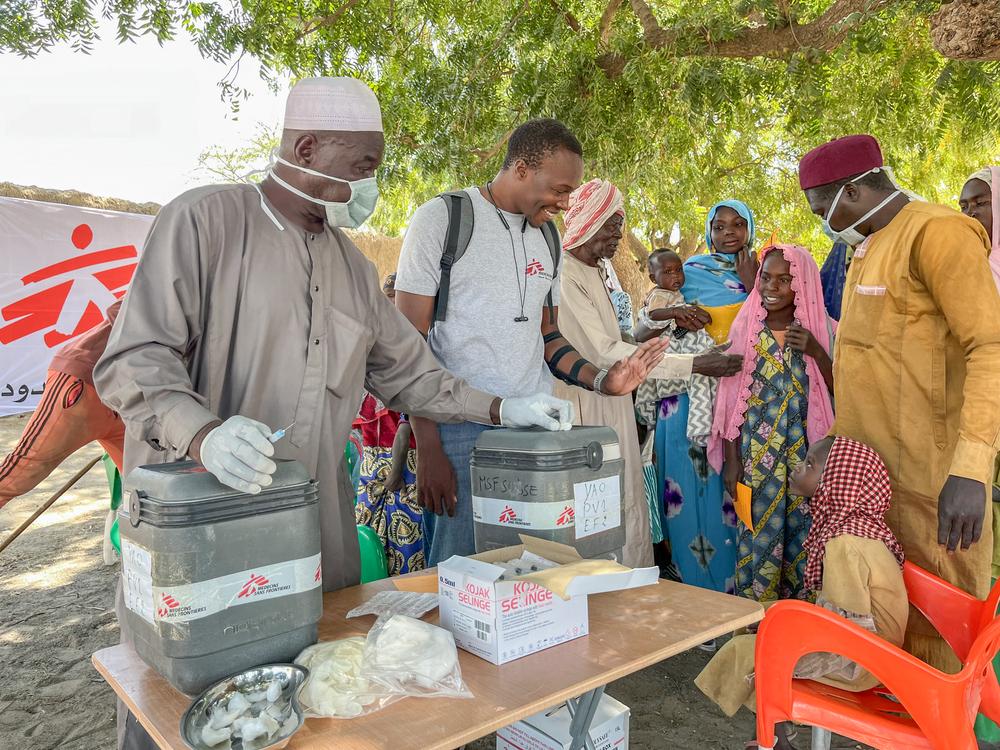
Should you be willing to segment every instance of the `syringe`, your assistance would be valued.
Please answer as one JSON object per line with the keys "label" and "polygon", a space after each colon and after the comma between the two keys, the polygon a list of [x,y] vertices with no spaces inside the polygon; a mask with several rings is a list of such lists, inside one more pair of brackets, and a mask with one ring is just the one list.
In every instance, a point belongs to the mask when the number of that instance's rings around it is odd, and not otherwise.
{"label": "syringe", "polygon": [[284,437],[287,431],[291,429],[296,423],[294,420],[292,423],[285,427],[275,431],[270,435],[268,439],[272,444],[275,443]]}

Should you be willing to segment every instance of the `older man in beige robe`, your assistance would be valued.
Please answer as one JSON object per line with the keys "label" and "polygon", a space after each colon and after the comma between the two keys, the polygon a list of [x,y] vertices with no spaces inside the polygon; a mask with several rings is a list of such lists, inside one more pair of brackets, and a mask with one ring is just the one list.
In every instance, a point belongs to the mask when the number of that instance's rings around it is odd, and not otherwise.
{"label": "older man in beige robe", "polygon": [[[225,484],[251,494],[270,484],[276,466],[271,457],[299,460],[319,482],[323,588],[327,591],[358,583],[360,565],[352,497],[342,495],[340,460],[365,386],[391,408],[437,420],[557,428],[569,424],[569,406],[547,395],[508,399],[502,400],[474,389],[442,369],[421,336],[380,291],[376,270],[340,228],[360,226],[373,211],[379,193],[373,173],[382,161],[384,146],[380,108],[370,88],[350,78],[317,78],[300,81],[288,96],[282,141],[276,161],[261,185],[223,185],[193,189],[163,207],[151,229],[129,294],[93,376],[102,400],[121,415],[126,425],[125,468],[192,457]],[[119,745],[128,748],[154,747],[133,718],[120,710]],[[267,441],[271,430],[294,423],[277,446]]]}

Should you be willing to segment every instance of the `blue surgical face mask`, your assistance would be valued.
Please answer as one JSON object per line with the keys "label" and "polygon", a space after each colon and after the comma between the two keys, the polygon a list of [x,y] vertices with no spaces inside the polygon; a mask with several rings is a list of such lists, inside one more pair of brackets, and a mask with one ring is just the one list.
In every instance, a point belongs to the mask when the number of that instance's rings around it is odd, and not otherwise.
{"label": "blue surgical face mask", "polygon": [[[846,185],[846,182],[838,191],[822,223],[822,228],[824,232],[833,243],[842,242],[852,247],[858,246],[865,240],[866,236],[858,231],[856,227],[874,215],[894,199],[902,191],[898,188],[878,205],[843,230],[834,230],[830,224],[829,218],[835,212],[837,205]],[[894,185],[895,181],[891,172],[888,168],[877,168],[867,171],[850,182],[855,182],[868,174],[885,169]]]}
{"label": "blue surgical face mask", "polygon": [[335,177],[291,163],[275,155],[274,161],[307,174],[347,184],[352,192],[349,200],[345,202],[325,201],[309,195],[292,186],[277,176],[273,169],[269,169],[268,174],[275,182],[290,192],[325,208],[327,223],[333,227],[356,228],[362,225],[374,212],[379,196],[379,191],[376,178],[372,177],[351,181]]}

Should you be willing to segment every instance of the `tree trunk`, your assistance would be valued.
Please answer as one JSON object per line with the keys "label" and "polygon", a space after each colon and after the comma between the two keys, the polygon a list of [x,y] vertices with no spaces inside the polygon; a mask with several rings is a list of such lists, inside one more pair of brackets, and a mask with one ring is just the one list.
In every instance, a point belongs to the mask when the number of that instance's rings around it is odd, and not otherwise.
{"label": "tree trunk", "polygon": [[624,234],[627,249],[631,254],[634,260],[641,268],[645,268],[649,255],[651,251],[645,245],[631,230],[627,230]]}
{"label": "tree trunk", "polygon": [[630,229],[623,232],[623,241],[612,260],[612,264],[624,290],[631,296],[633,307],[633,313],[637,314],[639,307],[651,285],[646,270],[646,261],[648,257],[649,251]]}
{"label": "tree trunk", "polygon": [[1000,0],[955,0],[943,5],[940,10],[931,17],[931,38],[936,49],[946,58],[968,60],[1000,60]]}
{"label": "tree trunk", "polygon": [[704,239],[703,235],[691,234],[684,234],[682,237],[678,247],[678,253],[684,260],[703,251],[703,243]]}

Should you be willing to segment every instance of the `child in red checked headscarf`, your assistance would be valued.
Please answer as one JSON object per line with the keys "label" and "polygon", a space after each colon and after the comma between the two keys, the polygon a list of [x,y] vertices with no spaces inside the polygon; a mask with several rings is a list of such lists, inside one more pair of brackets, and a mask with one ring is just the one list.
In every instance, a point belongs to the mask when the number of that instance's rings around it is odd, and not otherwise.
{"label": "child in red checked headscarf", "polygon": [[[790,490],[810,499],[811,528],[804,545],[809,555],[804,577],[807,588],[818,591],[817,605],[839,614],[899,647],[903,643],[908,613],[908,603],[902,575],[903,550],[883,519],[892,498],[889,476],[880,456],[870,447],[845,437],[826,437],[811,446],[806,458],[791,475]],[[756,635],[738,635],[728,642],[695,680],[695,684],[730,717],[743,705],[754,710],[754,654]],[[874,687],[879,681],[860,666],[838,655],[821,653],[805,656],[795,668],[796,678],[813,679],[845,690],[862,691]],[[792,748],[786,727],[779,727],[777,748]]]}

